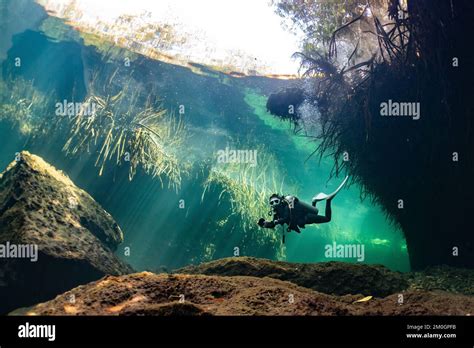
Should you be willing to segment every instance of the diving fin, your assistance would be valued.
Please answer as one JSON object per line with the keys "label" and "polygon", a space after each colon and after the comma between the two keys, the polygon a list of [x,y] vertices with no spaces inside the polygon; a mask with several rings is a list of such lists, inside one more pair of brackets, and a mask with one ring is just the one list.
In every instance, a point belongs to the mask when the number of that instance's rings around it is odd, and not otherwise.
{"label": "diving fin", "polygon": [[321,201],[331,199],[341,190],[347,181],[348,180],[348,176],[346,176],[342,183],[339,186],[334,192],[330,194],[320,193],[314,197],[313,196],[312,202],[313,206],[319,201]]}

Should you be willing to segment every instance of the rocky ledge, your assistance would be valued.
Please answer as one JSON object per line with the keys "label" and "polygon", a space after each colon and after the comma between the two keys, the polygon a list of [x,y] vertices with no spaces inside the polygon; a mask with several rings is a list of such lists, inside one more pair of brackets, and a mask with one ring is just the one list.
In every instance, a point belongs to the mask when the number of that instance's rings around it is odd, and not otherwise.
{"label": "rocky ledge", "polygon": [[474,298],[463,295],[456,295],[445,292],[403,291],[403,303],[399,302],[399,295],[395,294],[382,298],[369,298],[362,295],[352,295],[338,296],[325,294],[287,282],[267,277],[261,278],[245,276],[232,276],[226,277],[218,276],[171,274],[158,274],[143,272],[130,275],[118,276],[108,276],[100,280],[71,290],[50,301],[29,308],[16,310],[12,315],[442,315],[469,315],[474,313]]}
{"label": "rocky ledge", "polygon": [[392,271],[381,265],[371,265],[334,262],[327,262],[307,264],[276,261],[246,257],[225,258],[195,266],[189,266],[175,271],[175,273],[235,276],[269,277],[292,282],[303,287],[310,288],[319,292],[338,295],[353,294],[361,294],[382,297],[404,290],[409,285],[401,273]]}
{"label": "rocky ledge", "polygon": [[[390,271],[380,266],[357,265],[357,277],[351,274],[355,266],[349,263],[295,264],[252,258],[242,257],[218,260],[200,265],[183,268],[172,274],[158,274],[146,272],[120,276],[108,276],[89,284],[78,287],[58,296],[53,300],[28,308],[18,309],[10,314],[15,315],[472,315],[474,311],[474,297],[461,294],[437,290],[428,291],[411,287],[401,274]],[[319,286],[317,281],[311,281],[309,277],[318,273],[328,282],[332,279],[337,284],[341,284],[336,275],[346,276],[345,281],[364,282],[364,286],[356,283],[346,284],[340,289],[329,285],[321,291],[312,289]],[[373,274],[374,268],[386,276],[387,283],[384,287],[378,288],[378,277],[365,279],[362,274]],[[373,296],[382,290],[389,293],[388,288],[397,291],[382,297]],[[288,274],[292,275],[292,281],[276,279],[290,276]],[[373,284],[375,292],[366,292]],[[188,273],[212,273],[213,275]],[[240,275],[236,273],[250,273],[247,275]],[[337,296],[337,292],[346,294]],[[300,286],[307,281],[306,286]],[[365,293],[357,290],[362,289]]]}

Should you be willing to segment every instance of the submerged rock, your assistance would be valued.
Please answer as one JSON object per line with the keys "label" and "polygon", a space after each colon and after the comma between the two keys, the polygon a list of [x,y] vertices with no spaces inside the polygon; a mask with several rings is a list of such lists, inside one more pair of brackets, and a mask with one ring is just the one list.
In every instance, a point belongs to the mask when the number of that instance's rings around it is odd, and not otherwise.
{"label": "submerged rock", "polygon": [[[287,118],[297,122],[298,116],[297,111],[298,107],[302,104],[305,98],[303,90],[299,88],[295,87],[288,87],[270,95],[267,101],[266,107],[268,111],[274,115],[284,118]],[[293,109],[293,112],[290,111]]]}
{"label": "submerged rock", "polygon": [[340,295],[351,294],[359,294],[383,297],[406,289],[408,284],[401,273],[391,271],[384,266],[378,265],[355,264],[340,262],[328,262],[307,264],[276,261],[246,257],[232,257],[209,262],[194,266],[189,266],[176,270],[175,273],[216,275],[227,276],[244,276],[267,277],[288,281],[323,293]]}
{"label": "submerged rock", "polygon": [[407,278],[410,284],[410,289],[431,291],[438,290],[467,295],[474,296],[474,270],[453,267],[445,265],[440,266],[435,266],[429,267],[423,271],[407,274]]}
{"label": "submerged rock", "polygon": [[[143,272],[130,275],[117,277],[109,276],[87,285],[78,287],[49,301],[25,310],[18,310],[11,314],[32,315],[138,315],[143,314],[154,315],[276,315],[319,314],[348,314],[344,304],[339,304],[328,295],[318,293],[295,285],[291,283],[269,278],[243,277],[227,277],[196,275],[172,275]],[[76,300],[73,306],[68,300],[72,295]],[[289,301],[291,293],[294,302]]]}
{"label": "submerged rock", "polygon": [[[108,276],[98,281],[72,289],[50,301],[28,308],[16,310],[10,315],[159,315],[163,316],[178,315],[336,315],[438,315],[446,314],[457,315],[469,315],[474,313],[474,298],[445,292],[421,292],[411,291],[403,293],[404,301],[400,304],[398,293],[381,299],[377,298],[361,301],[362,295],[333,296],[321,293],[287,282],[267,277],[261,278],[245,276],[218,276],[171,274],[157,274],[145,272],[121,276]],[[75,298],[74,304],[69,300]]]}
{"label": "submerged rock", "polygon": [[[98,279],[108,274],[119,275],[132,272],[131,268],[112,253],[123,240],[122,231],[110,215],[88,194],[74,185],[70,179],[40,158],[27,152],[22,152],[17,161],[12,162],[0,176],[0,299],[0,314],[12,309],[46,300],[75,286]],[[23,247],[23,255],[11,253],[16,249],[18,252]]]}

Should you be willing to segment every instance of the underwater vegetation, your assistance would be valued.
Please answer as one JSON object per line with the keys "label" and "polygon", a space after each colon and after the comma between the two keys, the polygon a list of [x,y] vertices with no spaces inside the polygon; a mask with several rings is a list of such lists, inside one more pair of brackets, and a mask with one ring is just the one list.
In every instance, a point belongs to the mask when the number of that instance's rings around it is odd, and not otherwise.
{"label": "underwater vegetation", "polygon": [[168,180],[169,185],[179,187],[181,180],[181,172],[182,168],[176,156],[185,136],[184,124],[172,115],[168,115],[166,110],[159,105],[155,107],[156,101],[147,99],[144,105],[139,103],[140,94],[128,83],[116,95],[98,95],[93,90],[83,103],[84,107],[70,120],[70,136],[63,148],[68,155],[75,155],[82,152],[96,152],[92,149],[98,149],[95,165],[99,168],[99,175],[102,175],[106,162],[111,161],[120,166],[129,161],[129,179],[132,180],[139,165],[148,175],[160,178],[164,175]]}
{"label": "underwater vegetation", "polygon": [[275,158],[261,146],[258,150],[258,166],[250,163],[233,163],[217,164],[210,168],[208,176],[204,183],[204,189],[202,195],[202,200],[205,200],[207,195],[213,186],[218,186],[221,190],[218,197],[218,202],[220,203],[226,200],[230,202],[231,209],[228,215],[221,220],[225,224],[232,216],[237,215],[240,219],[239,229],[245,234],[252,233],[257,243],[274,243],[279,245],[280,236],[274,231],[268,231],[256,228],[256,222],[260,217],[268,215],[269,210],[267,202],[269,196],[273,193],[282,191],[284,184],[278,172],[274,170],[275,166]]}
{"label": "underwater vegetation", "polygon": [[[472,181],[474,162],[472,151],[465,151],[474,147],[474,138],[471,131],[472,105],[472,79],[458,71],[460,61],[472,61],[472,50],[467,49],[462,33],[468,32],[474,10],[472,1],[444,1],[434,2],[422,0],[404,2],[394,0],[388,2],[385,12],[389,22],[385,23],[376,16],[369,17],[362,11],[328,37],[324,50],[308,47],[299,56],[313,86],[308,92],[309,98],[317,102],[320,113],[321,132],[315,153],[331,155],[334,159],[333,175],[345,171],[351,174],[352,182],[360,185],[362,194],[381,204],[385,211],[403,228],[412,267],[418,270],[430,265],[443,264],[472,267],[474,258],[474,241],[470,216],[474,195]],[[354,27],[356,32],[361,20],[370,25],[375,44],[372,48],[372,54],[355,59],[358,55],[357,40],[349,51],[343,44],[345,32]],[[391,101],[419,103],[420,111],[416,117],[382,117],[382,105]],[[447,199],[457,204],[442,203]],[[325,78],[315,77],[322,72]]]}
{"label": "underwater vegetation", "polygon": [[34,87],[32,82],[20,78],[15,81],[6,81],[0,78],[0,121],[4,121],[9,123],[11,127],[17,128],[21,134],[26,135],[36,134],[40,129],[41,119],[37,116],[46,114],[49,97],[43,94]]}
{"label": "underwater vegetation", "polygon": [[[57,91],[51,90],[46,96],[35,84],[33,80],[26,80],[21,77],[8,76],[0,81],[0,120],[8,122],[25,136],[29,136],[28,143],[41,142],[43,138],[58,139],[64,143],[63,150],[68,156],[82,156],[87,155],[96,156],[95,163],[101,176],[107,163],[119,166],[126,164],[129,166],[129,180],[133,179],[139,166],[147,173],[161,180],[165,177],[169,186],[179,187],[182,174],[187,168],[184,160],[179,161],[177,156],[186,137],[185,125],[180,118],[164,108],[159,97],[151,91],[146,91],[129,76],[101,67],[91,72],[91,78],[87,86],[88,93],[82,101],[57,100]],[[102,57],[103,66],[111,57],[110,53]]]}

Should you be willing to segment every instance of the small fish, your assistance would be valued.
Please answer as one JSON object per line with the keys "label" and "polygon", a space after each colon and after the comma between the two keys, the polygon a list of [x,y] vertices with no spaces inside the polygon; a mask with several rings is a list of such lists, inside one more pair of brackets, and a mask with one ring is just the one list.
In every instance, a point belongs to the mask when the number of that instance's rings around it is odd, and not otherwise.
{"label": "small fish", "polygon": [[356,303],[366,302],[372,299],[374,297],[372,296],[367,296],[365,297],[354,302],[353,301],[354,305]]}

